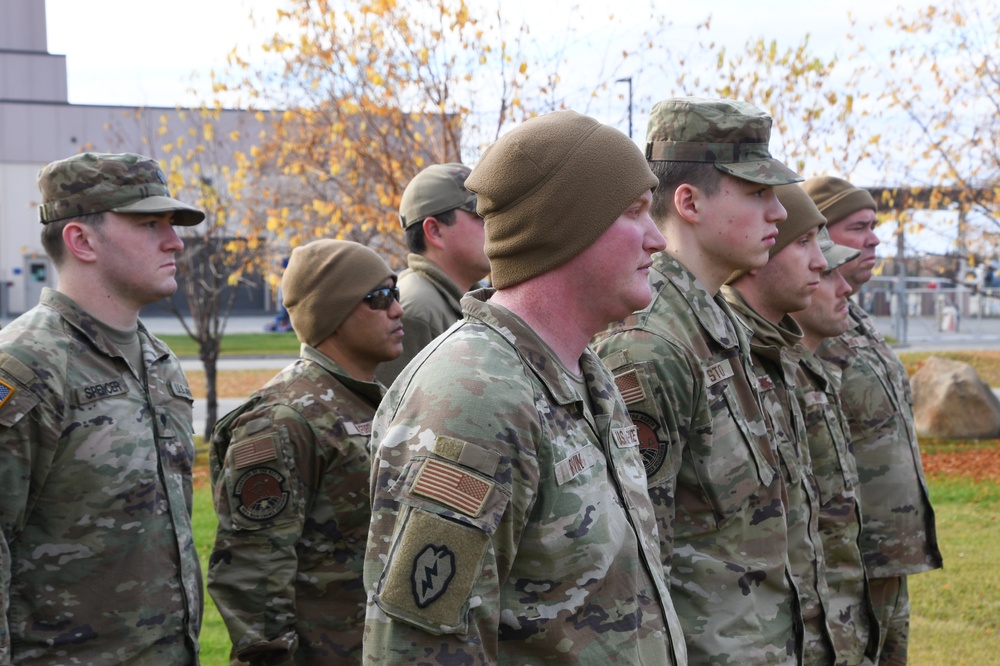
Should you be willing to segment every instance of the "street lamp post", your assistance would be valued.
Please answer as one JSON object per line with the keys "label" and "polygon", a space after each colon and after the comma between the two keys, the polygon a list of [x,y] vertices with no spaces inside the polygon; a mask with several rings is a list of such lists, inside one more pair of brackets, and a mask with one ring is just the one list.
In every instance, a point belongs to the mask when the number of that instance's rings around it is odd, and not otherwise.
{"label": "street lamp post", "polygon": [[628,127],[628,135],[631,139],[633,135],[632,114],[632,77],[625,77],[616,80],[616,83],[621,83],[626,82],[628,85],[628,118],[629,122]]}

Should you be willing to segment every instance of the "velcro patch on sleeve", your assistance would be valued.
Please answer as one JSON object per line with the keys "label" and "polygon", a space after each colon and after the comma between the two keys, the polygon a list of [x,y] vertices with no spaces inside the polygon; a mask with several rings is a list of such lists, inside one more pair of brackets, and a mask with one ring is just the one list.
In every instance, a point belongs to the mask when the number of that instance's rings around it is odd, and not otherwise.
{"label": "velcro patch on sleeve", "polygon": [[267,434],[233,445],[233,462],[235,469],[239,469],[277,459],[277,454],[273,434],[268,432]]}
{"label": "velcro patch on sleeve", "polygon": [[613,372],[619,368],[632,363],[629,352],[628,350],[619,350],[621,351],[614,352],[602,358],[602,361],[607,368]]}
{"label": "velcro patch on sleeve", "polygon": [[727,359],[706,368],[706,373],[709,387],[719,382],[734,376],[734,372],[731,365],[731,361]]}
{"label": "velcro patch on sleeve", "polygon": [[412,493],[433,500],[472,517],[479,517],[495,484],[467,472],[458,466],[435,458],[429,458],[423,464],[413,485]]}
{"label": "velcro patch on sleeve", "polygon": [[562,485],[571,480],[593,465],[597,461],[592,448],[582,448],[569,455],[567,458],[555,464],[555,472],[558,485]]}
{"label": "velcro patch on sleeve", "polygon": [[646,394],[635,369],[629,371],[615,376],[614,380],[617,387],[623,398],[626,405],[637,403],[645,400]]}
{"label": "velcro patch on sleeve", "polygon": [[182,382],[170,382],[169,389],[172,395],[179,397],[193,400],[193,398],[189,385]]}
{"label": "velcro patch on sleeve", "polygon": [[436,634],[460,630],[465,624],[464,614],[487,548],[488,536],[481,531],[421,510],[411,510],[406,523],[392,552],[376,598],[377,603],[387,614],[418,625]]}

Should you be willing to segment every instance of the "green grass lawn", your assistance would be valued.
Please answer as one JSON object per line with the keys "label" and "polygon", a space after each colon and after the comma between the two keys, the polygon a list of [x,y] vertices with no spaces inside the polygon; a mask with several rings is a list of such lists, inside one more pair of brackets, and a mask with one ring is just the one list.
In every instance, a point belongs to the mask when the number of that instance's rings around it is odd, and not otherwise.
{"label": "green grass lawn", "polygon": [[[1000,554],[996,551],[1000,541],[1000,485],[992,483],[974,483],[966,480],[938,479],[931,482],[930,488],[937,518],[938,536],[945,562],[945,569],[911,577],[909,582],[912,606],[911,637],[909,663],[919,666],[941,666],[980,665],[995,663],[1000,652]],[[222,666],[227,663],[230,644],[225,627],[211,599],[206,593],[205,621],[201,636],[203,666]],[[194,524],[195,536],[204,571],[213,545],[216,521],[209,490],[206,483],[195,491]]]}
{"label": "green grass lawn", "polygon": [[[220,351],[221,355],[290,355],[297,356],[301,345],[293,332],[286,333],[240,333],[226,334],[223,339]],[[157,337],[164,342],[180,357],[198,357],[198,348],[193,339],[186,335],[162,335]]]}

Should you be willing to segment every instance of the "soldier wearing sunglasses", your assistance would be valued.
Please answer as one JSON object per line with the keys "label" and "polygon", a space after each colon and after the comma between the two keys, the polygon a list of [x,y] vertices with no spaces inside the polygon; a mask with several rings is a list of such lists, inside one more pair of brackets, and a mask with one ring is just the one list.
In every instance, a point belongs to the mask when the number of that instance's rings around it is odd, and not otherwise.
{"label": "soldier wearing sunglasses", "polygon": [[282,280],[286,306],[302,348],[299,357],[218,424],[212,441],[211,472],[219,529],[208,572],[209,590],[221,612],[233,642],[233,656],[251,664],[323,664],[360,662],[365,600],[362,577],[369,513],[369,437],[372,419],[384,390],[373,378],[377,364],[398,357],[402,351],[402,312],[392,270],[373,250],[349,241],[319,240],[294,249]]}

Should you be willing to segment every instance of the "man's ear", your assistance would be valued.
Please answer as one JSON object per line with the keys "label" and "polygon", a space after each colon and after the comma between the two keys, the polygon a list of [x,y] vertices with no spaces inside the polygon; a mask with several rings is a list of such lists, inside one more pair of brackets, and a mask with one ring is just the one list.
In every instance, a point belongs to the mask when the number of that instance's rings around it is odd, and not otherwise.
{"label": "man's ear", "polygon": [[673,199],[674,207],[680,217],[686,221],[692,223],[697,223],[699,220],[700,211],[703,195],[700,189],[693,185],[684,182],[675,189]]}
{"label": "man's ear", "polygon": [[86,263],[92,263],[97,261],[97,252],[93,243],[96,233],[92,226],[74,220],[66,224],[62,232],[63,241],[67,251],[80,261]]}
{"label": "man's ear", "polygon": [[429,216],[422,221],[425,238],[427,243],[438,248],[443,248],[442,242],[441,223],[435,216]]}

